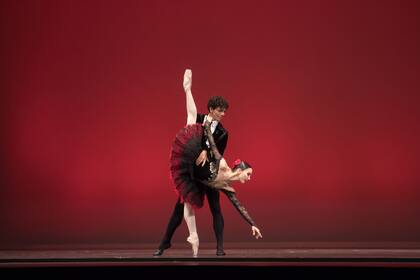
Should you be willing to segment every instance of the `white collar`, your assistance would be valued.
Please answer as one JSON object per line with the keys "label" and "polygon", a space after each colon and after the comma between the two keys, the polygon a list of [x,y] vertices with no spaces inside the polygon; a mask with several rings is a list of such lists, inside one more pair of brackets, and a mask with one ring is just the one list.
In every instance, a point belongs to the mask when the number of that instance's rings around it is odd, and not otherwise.
{"label": "white collar", "polygon": [[[217,120],[213,120],[211,123],[211,127],[216,127],[218,125],[218,121]],[[207,116],[209,115],[205,115],[204,122],[205,123],[207,119]]]}

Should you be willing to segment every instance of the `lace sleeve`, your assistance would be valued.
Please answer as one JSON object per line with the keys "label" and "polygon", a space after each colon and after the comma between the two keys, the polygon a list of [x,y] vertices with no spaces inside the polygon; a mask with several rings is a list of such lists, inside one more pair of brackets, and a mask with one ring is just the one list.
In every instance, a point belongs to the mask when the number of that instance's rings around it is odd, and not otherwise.
{"label": "lace sleeve", "polygon": [[222,157],[218,150],[213,137],[212,132],[211,134],[210,123],[208,122],[206,122],[204,126],[205,130],[205,134],[207,138],[209,141],[210,147],[213,153],[216,160],[220,160]]}
{"label": "lace sleeve", "polygon": [[234,206],[245,220],[252,226],[256,226],[255,222],[253,220],[248,213],[244,206],[241,205],[234,192],[228,191],[226,190],[222,190],[227,196]]}

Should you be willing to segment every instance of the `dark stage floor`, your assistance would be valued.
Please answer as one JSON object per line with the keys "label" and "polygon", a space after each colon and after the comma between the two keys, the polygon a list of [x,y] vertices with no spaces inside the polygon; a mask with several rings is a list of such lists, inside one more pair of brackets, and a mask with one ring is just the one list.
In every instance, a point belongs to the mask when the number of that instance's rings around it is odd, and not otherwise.
{"label": "dark stage floor", "polygon": [[303,248],[301,244],[295,248],[287,247],[277,244],[267,244],[261,243],[256,245],[240,244],[225,245],[226,256],[219,257],[215,255],[214,245],[208,244],[201,244],[198,258],[193,258],[190,249],[184,244],[174,244],[172,248],[165,251],[161,257],[152,257],[156,244],[150,244],[134,248],[122,248],[105,249],[101,248],[79,249],[50,249],[4,250],[0,250],[0,267],[66,267],[89,266],[208,266],[276,266],[297,267],[301,266],[310,267],[340,266],[353,267],[420,267],[420,248],[380,248],[380,246],[372,246],[372,248],[337,248],[320,248],[315,246]]}

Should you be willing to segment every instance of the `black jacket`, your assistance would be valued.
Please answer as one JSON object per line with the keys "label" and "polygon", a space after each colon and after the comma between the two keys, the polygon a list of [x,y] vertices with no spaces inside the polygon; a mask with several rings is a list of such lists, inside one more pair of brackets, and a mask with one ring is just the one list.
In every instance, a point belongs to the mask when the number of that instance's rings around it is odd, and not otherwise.
{"label": "black jacket", "polygon": [[[223,155],[227,144],[228,138],[228,131],[222,126],[221,122],[219,122],[213,134],[213,137],[215,141],[215,143],[218,149],[220,154]],[[205,115],[201,114],[197,114],[196,124],[197,123],[203,123]],[[209,150],[209,149],[206,144],[206,140],[203,136],[202,145],[203,149]]]}

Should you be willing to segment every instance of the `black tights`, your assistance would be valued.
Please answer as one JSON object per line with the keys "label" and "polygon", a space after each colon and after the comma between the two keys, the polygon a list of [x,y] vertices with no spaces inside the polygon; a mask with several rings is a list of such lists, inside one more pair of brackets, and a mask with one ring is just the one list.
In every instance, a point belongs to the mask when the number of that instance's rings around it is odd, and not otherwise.
{"label": "black tights", "polygon": [[213,228],[215,233],[217,244],[217,248],[219,249],[223,249],[223,239],[224,221],[220,205],[220,194],[218,190],[208,188],[206,191],[207,198],[209,205],[213,218]]}
{"label": "black tights", "polygon": [[[213,218],[213,228],[215,233],[217,244],[217,249],[223,249],[223,240],[224,220],[221,212],[220,201],[220,195],[219,191],[211,188],[206,188],[206,194],[209,205]],[[180,198],[178,198],[173,211],[171,217],[169,221],[163,238],[160,244],[159,249],[165,249],[170,247],[172,237],[175,231],[179,226],[182,223],[184,211],[184,204],[181,203]]]}

